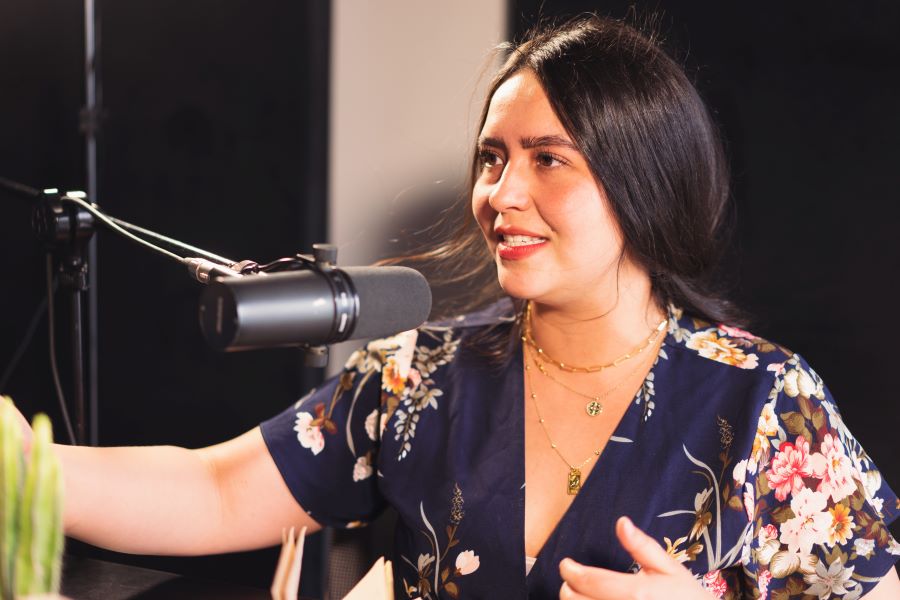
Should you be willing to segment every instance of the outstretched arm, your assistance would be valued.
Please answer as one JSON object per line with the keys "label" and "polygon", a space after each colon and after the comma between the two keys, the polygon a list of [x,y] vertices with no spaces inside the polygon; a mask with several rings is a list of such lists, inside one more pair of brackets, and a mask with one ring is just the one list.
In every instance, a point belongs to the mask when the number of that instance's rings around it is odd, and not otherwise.
{"label": "outstretched arm", "polygon": [[168,446],[104,448],[57,446],[65,477],[65,500],[64,523],[67,534],[95,545],[121,552],[172,555],[193,555],[228,552],[269,546],[280,542],[282,527],[307,526],[311,532],[320,529],[293,498],[276,467],[258,427],[234,439],[208,448],[192,450]]}

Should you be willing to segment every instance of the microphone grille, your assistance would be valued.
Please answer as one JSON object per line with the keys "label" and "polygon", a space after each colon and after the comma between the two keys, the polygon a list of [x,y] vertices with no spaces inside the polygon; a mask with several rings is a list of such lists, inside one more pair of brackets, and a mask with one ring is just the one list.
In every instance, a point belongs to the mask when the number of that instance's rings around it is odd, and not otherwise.
{"label": "microphone grille", "polygon": [[431,290],[424,276],[414,269],[397,266],[382,266],[378,267],[353,267],[341,268],[350,278],[359,298],[360,313],[350,338],[355,339],[369,339],[389,336],[418,327],[427,320],[431,310],[432,297]]}

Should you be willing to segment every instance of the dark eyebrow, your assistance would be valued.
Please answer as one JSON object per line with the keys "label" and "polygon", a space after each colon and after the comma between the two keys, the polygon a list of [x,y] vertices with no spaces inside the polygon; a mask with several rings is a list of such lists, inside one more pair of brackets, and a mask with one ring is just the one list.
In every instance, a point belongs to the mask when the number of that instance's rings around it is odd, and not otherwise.
{"label": "dark eyebrow", "polygon": [[498,138],[488,137],[479,137],[477,144],[477,148],[480,149],[487,147],[490,147],[498,149],[506,153],[507,149],[506,144]]}
{"label": "dark eyebrow", "polygon": [[576,151],[580,151],[571,141],[564,137],[556,135],[547,135],[549,136],[531,137],[519,139],[522,147],[527,149],[539,147],[556,146],[562,146]]}

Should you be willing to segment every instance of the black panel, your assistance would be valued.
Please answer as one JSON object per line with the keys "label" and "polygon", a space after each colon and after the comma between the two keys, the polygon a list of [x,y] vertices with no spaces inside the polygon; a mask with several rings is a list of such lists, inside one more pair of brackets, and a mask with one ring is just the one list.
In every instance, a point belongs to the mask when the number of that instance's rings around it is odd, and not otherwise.
{"label": "black panel", "polygon": [[[328,61],[330,8],[328,1],[138,1],[100,2],[101,39],[100,66],[105,113],[99,138],[99,203],[112,215],[232,258],[266,261],[308,249],[326,236]],[[320,372],[302,369],[300,353],[289,350],[220,355],[207,349],[196,321],[200,284],[191,281],[184,268],[102,230],[99,237],[99,339],[100,439],[102,445],[174,444],[195,447],[222,441],[246,430],[285,407],[322,378]],[[84,188],[84,141],[78,131],[78,111],[83,101],[83,17],[81,3],[23,0],[0,5],[0,81],[4,81],[0,104],[0,175],[41,187]],[[43,258],[30,236],[27,209],[2,195],[0,225],[0,247],[10,266],[0,298],[0,368],[9,359],[42,292]],[[235,557],[152,562],[159,568],[268,586],[274,567],[274,554],[265,553]],[[43,327],[5,390],[21,400],[26,411],[47,410],[56,418],[46,356],[46,331]],[[69,357],[64,335],[58,356],[64,368]],[[318,568],[314,564],[305,580],[315,584]],[[64,334],[69,317],[60,314],[59,330]]]}

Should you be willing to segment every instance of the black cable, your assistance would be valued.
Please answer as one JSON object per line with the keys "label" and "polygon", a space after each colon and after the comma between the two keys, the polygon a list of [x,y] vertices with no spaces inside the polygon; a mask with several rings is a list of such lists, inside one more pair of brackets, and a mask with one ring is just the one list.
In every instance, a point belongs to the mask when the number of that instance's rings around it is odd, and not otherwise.
{"label": "black cable", "polygon": [[37,199],[42,195],[42,191],[20,183],[1,177],[0,178],[0,188],[18,195]]}
{"label": "black cable", "polygon": [[[22,340],[17,348],[3,373],[0,377],[0,391],[4,390],[23,355],[30,344],[45,312],[47,304],[47,299],[43,296],[30,321]],[[54,280],[53,285],[55,290],[56,281]]]}
{"label": "black cable", "polygon": [[52,254],[48,253],[46,261],[47,281],[47,298],[49,341],[49,350],[51,370],[52,375],[63,418],[71,445],[76,445],[76,439],[67,408],[60,380],[56,358],[54,304],[53,300],[54,296],[53,277],[53,259]]}

